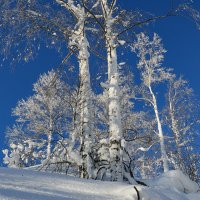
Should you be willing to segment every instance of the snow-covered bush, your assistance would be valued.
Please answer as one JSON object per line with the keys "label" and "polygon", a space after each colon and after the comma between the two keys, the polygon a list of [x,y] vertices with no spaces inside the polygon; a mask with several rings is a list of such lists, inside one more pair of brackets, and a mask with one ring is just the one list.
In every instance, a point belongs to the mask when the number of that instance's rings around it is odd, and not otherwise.
{"label": "snow-covered bush", "polygon": [[38,143],[37,141],[27,140],[21,143],[11,143],[10,145],[10,149],[5,149],[4,148],[3,153],[5,156],[3,160],[5,164],[12,168],[22,168],[26,167],[33,166],[40,163],[46,156],[42,150],[42,148],[44,144],[42,143]]}

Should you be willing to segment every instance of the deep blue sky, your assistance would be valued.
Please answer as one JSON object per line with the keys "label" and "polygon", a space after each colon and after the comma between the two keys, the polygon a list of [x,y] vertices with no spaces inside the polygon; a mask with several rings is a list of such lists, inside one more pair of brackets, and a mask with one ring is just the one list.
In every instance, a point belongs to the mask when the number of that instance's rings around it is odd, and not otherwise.
{"label": "deep blue sky", "polygon": [[[163,39],[164,47],[168,50],[164,65],[174,68],[177,74],[182,74],[189,81],[191,86],[195,91],[196,94],[200,96],[200,31],[197,30],[194,24],[190,21],[180,17],[172,17],[152,24],[148,29],[153,32],[157,32]],[[2,163],[2,155],[1,151],[5,146],[4,142],[5,140],[4,135],[6,127],[12,124],[14,120],[11,116],[11,108],[15,107],[16,104],[19,99],[29,97],[32,93],[32,84],[37,80],[39,75],[55,66],[59,63],[59,59],[55,54],[53,50],[42,49],[39,54],[39,55],[33,62],[26,64],[18,64],[14,70],[8,66],[4,66],[0,68],[0,135],[1,133],[0,142],[0,163]],[[168,0],[127,0],[118,0],[122,2],[121,6],[129,9],[133,8],[143,9],[143,10],[159,14],[165,13],[170,4]],[[200,1],[196,0],[196,7],[200,12]],[[136,65],[135,61],[132,66]],[[2,59],[0,56],[0,63]]]}

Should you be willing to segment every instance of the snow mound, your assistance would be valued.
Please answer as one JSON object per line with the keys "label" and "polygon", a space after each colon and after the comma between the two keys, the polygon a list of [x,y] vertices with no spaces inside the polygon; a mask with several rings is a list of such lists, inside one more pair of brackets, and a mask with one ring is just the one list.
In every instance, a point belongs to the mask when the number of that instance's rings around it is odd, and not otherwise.
{"label": "snow mound", "polygon": [[148,200],[154,200],[152,199],[161,200],[189,200],[200,200],[200,194],[199,187],[197,183],[192,181],[185,175],[179,170],[174,170],[164,173],[159,177],[153,180],[146,181],[147,183],[150,187],[148,188],[142,188],[143,199]]}
{"label": "snow mound", "polygon": [[197,183],[192,181],[185,175],[184,175],[182,171],[178,170],[174,170],[167,172],[163,174],[156,180],[155,179],[152,185],[156,186],[160,186],[171,189],[175,189],[181,192],[186,193],[194,193],[198,191],[199,189],[199,187]]}
{"label": "snow mound", "polygon": [[[200,192],[187,194],[185,193],[187,187],[187,192],[194,192],[198,189],[196,184],[191,181],[179,171],[173,171],[166,173],[156,180],[149,181],[150,187],[146,187],[137,185],[135,190],[133,185],[129,185],[124,183],[117,183],[89,180],[81,179],[63,175],[25,170],[12,169],[4,168],[0,168],[0,200],[138,200],[138,194],[136,190],[137,189],[141,200],[200,200]],[[178,178],[178,182],[174,180]]]}

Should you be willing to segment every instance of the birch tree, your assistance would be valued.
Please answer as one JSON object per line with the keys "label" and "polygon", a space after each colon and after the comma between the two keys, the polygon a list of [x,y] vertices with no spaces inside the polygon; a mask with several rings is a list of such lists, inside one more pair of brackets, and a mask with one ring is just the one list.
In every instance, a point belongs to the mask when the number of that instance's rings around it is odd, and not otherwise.
{"label": "birch tree", "polygon": [[64,1],[60,0],[56,0],[57,3],[65,7],[68,11],[72,12],[77,20],[76,24],[72,33],[69,39],[69,47],[71,48],[76,47],[78,50],[78,56],[77,56],[79,63],[79,75],[80,79],[81,105],[81,124],[82,128],[81,133],[81,149],[80,149],[82,157],[83,163],[82,162],[81,177],[84,178],[91,178],[93,173],[92,159],[90,155],[92,150],[93,136],[92,129],[92,105],[91,103],[92,93],[90,81],[89,62],[89,57],[90,55],[88,50],[89,44],[87,39],[86,30],[85,24],[88,17],[87,13],[84,7],[77,3],[72,0]]}
{"label": "birch tree", "polygon": [[158,135],[160,143],[160,147],[163,164],[164,172],[167,172],[169,169],[167,154],[165,145],[164,136],[162,125],[158,108],[158,104],[157,99],[155,93],[153,89],[153,85],[155,85],[164,81],[168,80],[172,78],[172,75],[169,70],[162,67],[162,62],[164,58],[164,54],[166,51],[163,47],[161,42],[161,38],[156,34],[154,34],[153,39],[154,40],[150,41],[149,37],[142,33],[137,36],[137,40],[133,45],[133,46],[132,50],[136,53],[139,58],[139,62],[137,66],[140,71],[142,83],[147,90],[148,94],[148,96],[144,97],[136,97],[135,99],[147,101],[151,105],[153,109],[155,114],[155,118],[157,122],[157,127]]}
{"label": "birch tree", "polygon": [[36,135],[42,140],[43,137],[46,142],[46,161],[49,161],[52,153],[53,144],[54,139],[58,138],[63,135],[66,130],[65,116],[67,118],[67,113],[68,107],[64,100],[65,90],[65,84],[59,78],[58,74],[54,71],[51,71],[46,74],[40,76],[39,80],[34,84],[34,88],[33,90],[35,94],[26,100],[23,99],[19,101],[16,107],[13,111],[13,115],[17,117],[17,122],[23,123],[27,126],[30,131]]}
{"label": "birch tree", "polygon": [[[199,134],[198,130],[199,118],[199,103],[195,95],[193,89],[189,85],[188,81],[184,80],[182,76],[181,78],[176,78],[172,79],[169,83],[168,91],[166,96],[168,101],[167,105],[168,107],[167,111],[168,115],[167,122],[173,134],[174,141],[176,148],[174,161],[175,159],[174,167],[180,169],[189,175],[193,180],[199,178],[195,174],[198,168],[197,164],[198,162],[198,155],[194,155],[196,150],[195,144]],[[174,150],[174,144],[173,147]]]}
{"label": "birch tree", "polygon": [[109,131],[110,153],[110,161],[111,177],[112,181],[122,181],[123,179],[122,153],[121,142],[123,135],[122,131],[121,112],[119,98],[119,74],[118,70],[117,51],[117,41],[116,34],[113,28],[114,22],[113,12],[116,2],[117,1],[113,1],[113,5],[109,5],[107,0],[103,0],[101,3],[102,11],[105,22],[105,35],[107,52],[108,74],[108,82],[109,86],[108,87],[109,109]]}

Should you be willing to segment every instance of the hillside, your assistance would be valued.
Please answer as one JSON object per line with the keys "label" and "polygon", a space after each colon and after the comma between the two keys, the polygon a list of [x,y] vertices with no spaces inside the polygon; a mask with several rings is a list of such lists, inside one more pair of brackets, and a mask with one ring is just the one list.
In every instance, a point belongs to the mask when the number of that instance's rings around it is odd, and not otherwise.
{"label": "hillside", "polygon": [[[138,198],[134,186],[123,183],[118,183],[104,182],[89,180],[85,180],[77,178],[55,174],[40,172],[35,172],[27,170],[10,169],[6,168],[0,168],[0,200],[69,200],[132,200],[137,200]],[[199,189],[197,185],[189,180],[179,172],[175,171],[172,171],[156,180],[147,182],[152,187],[147,187],[137,186],[140,195],[140,199],[147,200],[191,200],[200,200],[200,193],[195,191]],[[184,194],[189,193],[191,194]]]}

